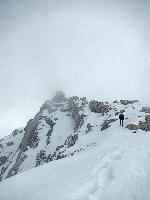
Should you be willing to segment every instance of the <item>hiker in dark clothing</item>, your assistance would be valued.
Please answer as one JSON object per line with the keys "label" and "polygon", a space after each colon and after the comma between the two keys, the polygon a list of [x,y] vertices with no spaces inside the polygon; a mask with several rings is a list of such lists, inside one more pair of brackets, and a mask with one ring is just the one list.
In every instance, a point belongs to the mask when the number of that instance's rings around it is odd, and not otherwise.
{"label": "hiker in dark clothing", "polygon": [[119,115],[120,122],[120,126],[121,124],[123,128],[123,124],[124,116],[122,113]]}

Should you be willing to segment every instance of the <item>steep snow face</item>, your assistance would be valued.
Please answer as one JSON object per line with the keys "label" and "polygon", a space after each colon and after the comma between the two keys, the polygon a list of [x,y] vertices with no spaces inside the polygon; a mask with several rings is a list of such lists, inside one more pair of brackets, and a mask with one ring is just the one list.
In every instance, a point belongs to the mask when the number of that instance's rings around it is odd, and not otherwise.
{"label": "steep snow face", "polygon": [[[53,99],[45,102],[40,109],[40,111],[35,115],[34,119],[29,120],[25,128],[17,129],[9,136],[0,141],[0,160],[1,180],[3,180],[19,173],[49,162],[78,154],[81,152],[88,151],[92,148],[92,149],[98,145],[97,141],[101,140],[101,144],[107,135],[111,134],[116,131],[118,126],[119,126],[118,115],[120,111],[125,111],[125,124],[130,129],[130,133],[135,132],[133,133],[139,134],[143,132],[142,130],[149,130],[149,116],[147,111],[145,114],[145,109],[141,112],[142,107],[138,101],[123,101],[111,103],[105,102],[92,101],[88,102],[86,98],[73,97],[67,98],[61,94],[57,94]],[[144,120],[146,115],[146,121]]]}

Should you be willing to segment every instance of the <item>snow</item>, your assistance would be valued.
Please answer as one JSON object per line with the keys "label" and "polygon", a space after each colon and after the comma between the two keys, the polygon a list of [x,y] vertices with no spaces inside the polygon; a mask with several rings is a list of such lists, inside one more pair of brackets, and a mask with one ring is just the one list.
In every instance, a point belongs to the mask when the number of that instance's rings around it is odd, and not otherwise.
{"label": "snow", "polygon": [[17,200],[61,200],[101,200],[99,199],[108,200],[134,200],[132,199],[141,200],[150,200],[150,172],[149,168],[150,164],[150,139],[149,134],[139,131],[138,133],[134,134],[130,131],[117,125],[117,122],[114,127],[103,134],[91,135],[84,140],[85,145],[89,142],[90,138],[94,137],[94,139],[97,144],[94,148],[93,146],[81,152],[74,156],[62,159],[63,160],[54,161],[34,169],[29,170],[6,180],[0,183],[0,192],[2,200],[10,200],[8,199]]}
{"label": "snow", "polygon": [[[5,200],[111,200],[150,200],[150,172],[149,168],[150,164],[150,138],[149,133],[139,130],[135,133],[119,125],[119,120],[111,123],[111,127],[103,131],[100,131],[100,125],[104,120],[119,117],[114,115],[114,110],[110,110],[109,114],[104,116],[100,114],[91,113],[87,105],[84,110],[83,113],[87,115],[85,119],[84,124],[79,131],[79,137],[75,145],[65,150],[66,155],[71,155],[72,152],[76,151],[75,155],[58,160],[53,161],[43,165],[18,174],[15,176],[0,182],[0,199]],[[59,143],[63,142],[73,128],[70,118],[65,114],[67,113],[58,111],[50,117],[53,118],[57,117],[58,118],[56,126],[54,126],[54,134],[52,135],[51,150],[54,150]],[[125,126],[130,123],[134,123],[137,124],[139,120],[143,121],[146,114],[138,111],[140,111],[141,107],[138,102],[133,105],[129,105],[125,106],[120,104],[113,104],[113,106],[117,108],[118,111],[126,107],[125,117],[128,117],[125,121]],[[28,151],[28,160],[21,166],[24,170],[31,168],[32,159],[36,156],[37,151],[40,151],[45,144],[45,140],[44,139],[49,127],[46,125],[44,119],[39,125],[40,130],[39,134],[41,138],[36,152],[29,148]],[[85,135],[86,126],[87,122],[94,126],[91,132]],[[50,151],[47,144],[47,151]],[[60,130],[63,125],[64,129]]]}

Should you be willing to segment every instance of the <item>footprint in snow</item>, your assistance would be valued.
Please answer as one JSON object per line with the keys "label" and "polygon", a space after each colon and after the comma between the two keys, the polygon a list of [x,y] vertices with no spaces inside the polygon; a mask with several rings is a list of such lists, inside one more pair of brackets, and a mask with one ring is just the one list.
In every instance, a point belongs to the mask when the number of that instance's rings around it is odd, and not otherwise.
{"label": "footprint in snow", "polygon": [[100,164],[99,164],[96,166],[94,168],[92,172],[92,179],[87,182],[76,191],[77,192],[72,193],[71,198],[74,200],[97,200],[97,195],[102,197],[104,193],[103,193],[108,186],[113,180],[114,176],[114,173],[113,162],[118,160],[121,159],[123,151],[117,150],[110,153],[105,154],[104,156],[100,157]]}

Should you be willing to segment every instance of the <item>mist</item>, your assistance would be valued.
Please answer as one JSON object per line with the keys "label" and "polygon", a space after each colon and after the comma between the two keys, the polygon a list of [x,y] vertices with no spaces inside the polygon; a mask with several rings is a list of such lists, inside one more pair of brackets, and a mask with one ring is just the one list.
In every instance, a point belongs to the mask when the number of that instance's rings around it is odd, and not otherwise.
{"label": "mist", "polygon": [[80,1],[58,0],[54,1],[48,0],[42,1],[34,0],[26,1],[8,0],[4,1],[0,0],[0,89],[1,93],[0,104],[1,119],[0,124],[0,137],[10,134],[15,128],[25,126],[28,120],[34,116],[44,101],[52,97],[56,90],[63,90],[67,96],[77,95],[80,96],[85,96],[90,99],[94,99],[112,101],[118,99],[137,99],[146,105],[150,105],[149,99],[150,95],[149,85],[150,61],[150,2],[146,0],[121,1],[117,0],[86,0]]}

